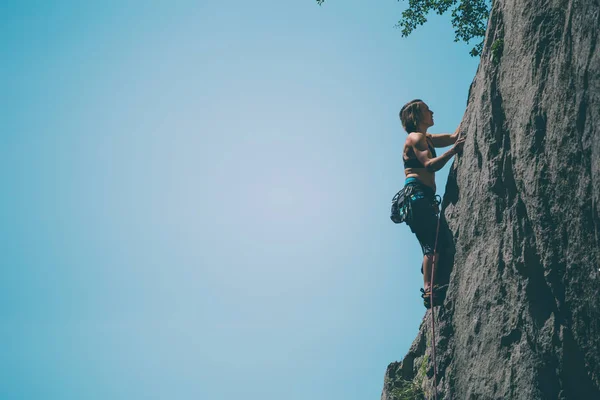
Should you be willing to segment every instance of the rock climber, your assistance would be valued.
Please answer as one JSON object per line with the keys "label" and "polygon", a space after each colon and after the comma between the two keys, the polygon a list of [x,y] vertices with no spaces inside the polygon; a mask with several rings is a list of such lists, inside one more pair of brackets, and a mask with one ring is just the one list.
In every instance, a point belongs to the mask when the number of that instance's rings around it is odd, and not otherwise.
{"label": "rock climber", "polygon": [[[422,270],[424,281],[424,289],[421,289],[425,307],[431,308],[431,291],[433,290],[433,306],[439,305],[443,299],[443,287],[434,284],[432,289],[431,284],[432,265],[435,265],[434,277],[436,275],[439,256],[438,249],[445,244],[436,244],[438,229],[438,220],[440,201],[436,195],[435,172],[440,170],[454,155],[461,153],[465,142],[465,138],[459,138],[459,128],[452,134],[433,134],[427,133],[428,128],[434,125],[433,112],[421,99],[415,99],[404,105],[399,114],[402,125],[408,134],[403,149],[404,172],[406,177],[405,188],[409,204],[409,215],[407,223],[417,238],[421,246],[423,254]],[[441,155],[437,157],[435,147],[445,147],[453,145],[450,149]]]}

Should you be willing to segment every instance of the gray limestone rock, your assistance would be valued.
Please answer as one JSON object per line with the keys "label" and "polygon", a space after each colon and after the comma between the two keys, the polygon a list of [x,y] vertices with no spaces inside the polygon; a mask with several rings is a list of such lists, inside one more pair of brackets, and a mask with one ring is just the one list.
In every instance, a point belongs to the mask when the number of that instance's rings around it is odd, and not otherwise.
{"label": "gray limestone rock", "polygon": [[[439,399],[600,399],[600,210],[600,49],[598,45],[600,26],[600,0],[494,0],[480,65],[470,89],[467,109],[461,126],[466,142],[463,155],[455,160],[447,183],[443,211],[446,233],[453,236],[454,248],[443,249],[438,276],[450,282],[444,305],[436,308],[437,391]],[[428,310],[416,341],[401,363],[391,363],[386,372],[382,400],[406,398],[433,398],[433,367],[431,351],[431,314]]]}

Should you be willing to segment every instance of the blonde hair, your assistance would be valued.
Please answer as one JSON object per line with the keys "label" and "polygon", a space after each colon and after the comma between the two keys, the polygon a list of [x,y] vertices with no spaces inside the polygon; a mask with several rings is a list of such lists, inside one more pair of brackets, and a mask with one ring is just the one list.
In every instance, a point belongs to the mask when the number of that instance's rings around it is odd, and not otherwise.
{"label": "blonde hair", "polygon": [[422,114],[421,109],[421,104],[423,104],[423,101],[419,99],[414,99],[403,106],[400,111],[399,116],[403,127],[409,134],[418,130],[419,125],[421,121]]}

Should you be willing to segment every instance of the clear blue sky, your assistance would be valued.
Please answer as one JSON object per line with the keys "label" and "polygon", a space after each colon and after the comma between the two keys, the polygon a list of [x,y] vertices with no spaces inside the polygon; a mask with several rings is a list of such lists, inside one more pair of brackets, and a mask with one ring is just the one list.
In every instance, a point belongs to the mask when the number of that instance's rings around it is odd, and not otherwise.
{"label": "clear blue sky", "polygon": [[[437,16],[407,39],[394,26],[406,4],[392,0],[378,2],[329,0],[320,8],[314,0],[278,1],[4,2],[0,9],[0,179],[2,191],[0,198],[0,339],[3,349],[0,364],[0,399],[151,399],[362,400],[379,398],[387,364],[402,358],[416,335],[424,310],[419,297],[421,252],[408,227],[394,225],[389,218],[390,199],[404,182],[400,153],[405,136],[397,116],[400,106],[416,96],[425,100],[435,112],[434,133],[453,131],[464,114],[468,89],[479,61],[468,56],[469,45],[454,43],[449,18]],[[444,190],[447,167],[438,177],[438,195]]]}

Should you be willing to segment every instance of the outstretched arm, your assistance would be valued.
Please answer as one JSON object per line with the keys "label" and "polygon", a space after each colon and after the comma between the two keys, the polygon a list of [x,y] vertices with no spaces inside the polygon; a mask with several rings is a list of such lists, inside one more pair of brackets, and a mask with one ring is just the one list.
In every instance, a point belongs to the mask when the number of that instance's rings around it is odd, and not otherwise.
{"label": "outstretched arm", "polygon": [[435,148],[436,147],[446,147],[451,145],[455,143],[459,135],[459,131],[460,125],[453,134],[432,134],[434,135],[429,134],[429,138],[430,137]]}
{"label": "outstretched arm", "polygon": [[440,156],[433,158],[429,158],[429,151],[425,137],[420,134],[410,134],[409,139],[416,157],[426,169],[432,172],[438,171],[456,154],[461,152],[466,138],[455,139],[453,147]]}

